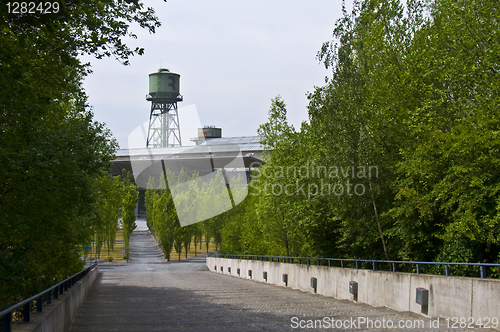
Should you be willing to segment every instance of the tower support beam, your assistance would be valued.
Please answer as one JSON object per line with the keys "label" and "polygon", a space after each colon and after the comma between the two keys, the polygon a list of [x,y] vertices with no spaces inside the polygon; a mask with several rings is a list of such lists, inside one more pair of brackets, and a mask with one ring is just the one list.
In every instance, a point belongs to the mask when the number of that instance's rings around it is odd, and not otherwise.
{"label": "tower support beam", "polygon": [[180,131],[180,126],[178,114],[177,102],[169,102],[152,100],[148,132],[147,145],[148,148],[182,146]]}

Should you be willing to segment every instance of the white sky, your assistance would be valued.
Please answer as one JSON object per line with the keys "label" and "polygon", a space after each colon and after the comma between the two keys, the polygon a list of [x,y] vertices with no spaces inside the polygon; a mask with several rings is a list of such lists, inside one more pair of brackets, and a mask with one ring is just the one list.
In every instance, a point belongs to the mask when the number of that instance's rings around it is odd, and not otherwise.
{"label": "white sky", "polygon": [[[160,66],[181,75],[181,93],[185,100],[178,104],[181,113],[182,107],[195,106],[202,125],[214,125],[222,128],[223,137],[256,135],[258,126],[266,121],[272,98],[280,94],[287,105],[289,122],[298,128],[301,122],[307,120],[307,92],[324,84],[325,76],[331,76],[331,71],[326,69],[315,57],[323,42],[331,40],[335,21],[341,14],[341,0],[255,0],[251,1],[231,0],[170,0],[166,3],[160,0],[146,0],[145,5],[154,7],[162,25],[153,36],[139,28],[132,29],[140,38],[127,42],[131,46],[145,47],[145,55],[131,58],[131,66],[124,66],[113,59],[91,60],[93,72],[86,80],[84,85],[97,120],[106,123],[123,148],[128,148],[127,138],[134,129],[149,119],[150,103],[144,98],[148,92],[148,74],[157,71]],[[196,137],[196,131],[184,132],[182,128],[196,127],[181,118],[182,137]]]}

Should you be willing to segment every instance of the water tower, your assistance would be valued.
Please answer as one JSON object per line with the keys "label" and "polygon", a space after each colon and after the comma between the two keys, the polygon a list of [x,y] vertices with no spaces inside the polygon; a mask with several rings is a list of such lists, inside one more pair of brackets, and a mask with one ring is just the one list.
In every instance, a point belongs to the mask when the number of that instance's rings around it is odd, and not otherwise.
{"label": "water tower", "polygon": [[149,93],[146,97],[147,101],[151,101],[151,108],[147,142],[146,144],[148,148],[181,146],[181,140],[180,129],[177,106],[177,102],[184,100],[180,92],[180,75],[169,71],[168,69],[159,69],[158,72],[149,74]]}

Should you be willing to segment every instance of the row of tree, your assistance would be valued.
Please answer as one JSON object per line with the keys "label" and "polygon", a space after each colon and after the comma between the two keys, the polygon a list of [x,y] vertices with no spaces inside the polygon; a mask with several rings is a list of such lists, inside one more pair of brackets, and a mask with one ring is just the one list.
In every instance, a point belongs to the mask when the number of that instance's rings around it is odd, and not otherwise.
{"label": "row of tree", "polygon": [[196,246],[199,242],[200,250],[204,239],[207,251],[212,240],[217,249],[222,248],[222,227],[234,217],[236,210],[232,209],[235,201],[240,202],[244,197],[246,190],[241,176],[234,176],[230,180],[232,190],[227,188],[223,171],[218,171],[203,177],[196,172],[189,174],[183,169],[176,175],[167,169],[166,174],[156,179],[152,177],[149,181],[145,197],[147,223],[149,228],[157,239],[164,253],[166,259],[170,260],[171,253],[174,248],[180,260],[183,251],[186,257],[192,241]]}
{"label": "row of tree", "polygon": [[235,253],[429,261],[496,262],[500,261],[500,68],[500,9],[497,1],[411,0],[356,0],[351,13],[346,11],[334,28],[334,41],[325,43],[317,57],[333,70],[333,76],[309,95],[309,121],[298,130],[287,124],[285,103],[278,97],[273,100],[268,122],[260,127],[259,133],[268,149],[267,164],[255,172],[249,187],[249,196],[222,230],[225,251]]}
{"label": "row of tree", "polygon": [[[229,253],[426,261],[477,262],[500,262],[500,256],[500,79],[500,12],[497,1],[411,0],[356,0],[350,13],[343,7],[343,17],[335,24],[334,41],[325,43],[318,53],[318,59],[333,71],[333,76],[309,95],[309,121],[298,130],[287,123],[285,102],[279,97],[273,99],[268,121],[258,129],[266,150],[266,165],[254,171],[252,180],[242,195],[248,197],[241,203],[201,224],[207,237],[213,236],[220,249]],[[204,215],[203,211],[190,203],[208,196],[210,184],[194,187],[182,205],[176,204],[171,190],[173,186],[196,179],[196,173],[190,180],[185,174],[170,182],[171,189],[148,193],[148,223],[158,237],[166,255],[176,243],[188,244],[196,231],[180,228],[181,213]],[[478,272],[458,267],[452,273],[474,274]]]}
{"label": "row of tree", "polygon": [[[134,36],[129,27],[132,21],[152,32],[160,25],[153,10],[136,1],[67,0],[59,2],[59,13],[46,13],[20,14],[9,12],[7,5],[0,6],[0,244],[0,305],[2,309],[30,296],[79,271],[82,267],[82,246],[89,243],[96,230],[111,241],[111,233],[116,224],[117,212],[109,209],[107,204],[118,204],[119,196],[106,196],[115,181],[102,174],[109,171],[117,144],[103,124],[94,121],[81,81],[90,71],[89,66],[80,61],[82,53],[96,57],[113,56],[125,64],[131,55],[144,52],[140,48],[133,50],[122,42],[123,37]],[[130,221],[126,213],[122,217]]]}
{"label": "row of tree", "polygon": [[114,249],[116,235],[119,223],[118,221],[121,215],[121,226],[123,230],[123,235],[125,247],[125,256],[128,261],[129,251],[129,243],[130,235],[136,227],[135,221],[136,219],[135,209],[139,200],[139,193],[137,190],[137,186],[132,183],[128,173],[123,172],[122,176],[112,176],[108,174],[104,174],[96,179],[94,192],[96,196],[95,202],[95,217],[91,228],[94,232],[94,236],[92,240],[96,241],[96,249],[98,257],[100,257],[102,246],[106,245],[108,253]]}

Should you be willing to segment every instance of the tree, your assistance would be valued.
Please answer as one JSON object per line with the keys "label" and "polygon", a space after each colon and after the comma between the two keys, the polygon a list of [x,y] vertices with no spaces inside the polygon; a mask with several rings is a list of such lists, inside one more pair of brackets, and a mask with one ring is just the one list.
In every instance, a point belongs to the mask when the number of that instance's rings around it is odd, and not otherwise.
{"label": "tree", "polygon": [[[95,192],[96,198],[95,209],[96,213],[93,228],[93,230],[97,238],[96,249],[99,258],[103,243],[107,243],[108,254],[113,248],[117,230],[118,221],[121,211],[122,189],[122,183],[119,176],[112,177],[109,175],[103,172],[100,177],[96,178],[95,187]],[[89,242],[95,238],[93,236],[88,239]]]}
{"label": "tree", "polygon": [[146,222],[148,229],[153,233],[151,234],[155,235],[155,229],[153,223],[154,203],[156,200],[156,195],[158,195],[158,193],[156,189],[155,191],[156,186],[154,182],[154,178],[150,177],[148,181],[147,186],[144,197],[146,212]]}
{"label": "tree", "polygon": [[83,264],[80,258],[82,244],[87,244],[102,211],[98,211],[95,179],[102,177],[102,172],[109,170],[117,144],[103,124],[94,121],[81,82],[90,69],[79,61],[78,55],[114,56],[125,64],[131,55],[144,52],[141,48],[131,50],[121,41],[124,36],[130,35],[129,24],[133,22],[153,32],[160,25],[151,8],[144,9],[142,3],[134,1],[69,1],[60,4],[60,12],[56,14],[34,14],[26,15],[6,14],[7,6],[0,6],[0,147],[1,177],[0,192],[0,299],[3,308],[30,296],[80,270]]}
{"label": "tree", "polygon": [[197,250],[198,242],[200,245],[200,249],[201,251],[202,237],[203,233],[202,232],[202,228],[200,224],[198,223],[192,225],[193,239],[194,247],[195,251],[195,255],[197,255]]}
{"label": "tree", "polygon": [[[273,100],[268,121],[258,129],[267,152],[265,166],[255,172],[249,187],[253,197],[243,202],[240,222],[230,221],[222,233],[229,249],[246,253],[306,253],[354,258],[384,258],[425,261],[441,260],[494,262],[499,260],[498,205],[498,184],[497,159],[499,92],[498,69],[499,40],[490,32],[498,30],[498,5],[495,1],[458,3],[450,0],[430,1],[355,1],[351,14],[344,9],[344,16],[335,24],[334,41],[325,43],[317,57],[332,69],[332,77],[309,95],[309,123],[303,123],[298,133],[286,123],[286,107],[279,97]],[[322,176],[300,175],[297,167],[309,172],[325,170]],[[285,188],[291,189],[294,185],[306,193],[282,194]],[[305,236],[292,239],[296,233]]]}
{"label": "tree", "polygon": [[125,245],[126,256],[128,262],[129,254],[129,242],[130,236],[137,226],[135,223],[136,217],[135,213],[135,209],[139,200],[139,194],[137,190],[137,186],[132,183],[130,179],[130,174],[123,172],[122,178],[123,184],[123,192],[121,204],[122,204],[122,216],[123,234]]}
{"label": "tree", "polygon": [[496,149],[499,126],[498,121],[499,88],[498,79],[498,59],[491,55],[499,52],[500,44],[498,39],[492,38],[490,31],[498,29],[498,4],[493,1],[486,1],[480,5],[472,2],[460,4],[450,1],[439,1],[431,4],[429,8],[432,18],[415,37],[414,47],[419,50],[411,60],[418,66],[414,87],[420,87],[422,100],[415,113],[422,120],[409,122],[416,143],[402,152],[404,159],[397,164],[398,170],[396,203],[389,216],[398,221],[394,233],[403,240],[402,255],[413,259],[428,258],[451,261],[493,262],[499,259],[497,190],[499,175],[497,171]]}
{"label": "tree", "polygon": [[[151,189],[153,186],[155,181],[152,177],[148,183],[148,187],[146,195],[147,199],[146,203],[147,209],[151,210],[147,214],[151,219],[148,223],[150,229],[157,239],[164,253],[164,257],[168,260],[170,260],[170,256],[174,243],[175,238],[174,234],[178,223],[174,204],[170,190],[168,186],[166,186],[166,190],[155,190]],[[162,174],[159,181],[165,183],[165,175]]]}
{"label": "tree", "polygon": [[185,236],[185,230],[180,225],[176,226],[173,232],[174,236],[174,248],[176,252],[178,255],[178,259],[180,262],[182,252],[184,236]]}

